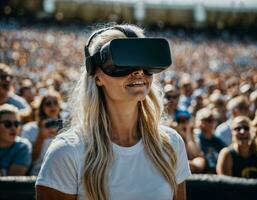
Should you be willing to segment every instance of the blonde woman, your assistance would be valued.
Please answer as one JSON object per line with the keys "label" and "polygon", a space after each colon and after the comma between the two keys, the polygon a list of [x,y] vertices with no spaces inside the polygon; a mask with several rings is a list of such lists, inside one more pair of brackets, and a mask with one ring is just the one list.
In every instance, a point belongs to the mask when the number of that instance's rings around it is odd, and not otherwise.
{"label": "blonde woman", "polygon": [[[138,66],[131,67],[136,60],[126,59],[137,54],[142,58],[150,51],[155,40],[136,40],[144,37],[143,32],[140,28],[130,25],[119,25],[96,31],[91,35],[85,49],[86,57],[86,65],[76,87],[73,95],[72,120],[70,129],[57,137],[48,150],[36,183],[37,199],[42,200],[60,199],[65,200],[119,200],[169,200],[174,199],[184,200],[186,195],[185,186],[185,180],[190,174],[184,143],[180,136],[173,130],[159,125],[161,110],[157,96],[152,85],[153,78],[152,74],[163,69],[144,66],[139,59]],[[114,41],[128,46],[119,46],[118,51],[114,46]],[[116,67],[125,60],[129,67]],[[151,62],[162,65],[162,60],[156,61],[154,57]],[[126,52],[127,47],[133,47],[134,52]],[[117,61],[114,55],[115,51],[118,55]],[[140,52],[142,48],[147,47],[144,52]],[[141,42],[148,45],[137,45]],[[116,65],[110,64],[116,62]],[[156,55],[161,57],[164,55]]]}

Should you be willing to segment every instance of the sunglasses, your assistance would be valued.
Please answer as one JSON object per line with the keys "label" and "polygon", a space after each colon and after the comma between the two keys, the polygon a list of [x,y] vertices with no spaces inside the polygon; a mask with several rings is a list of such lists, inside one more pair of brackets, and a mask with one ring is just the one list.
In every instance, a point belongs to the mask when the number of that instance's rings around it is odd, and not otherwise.
{"label": "sunglasses", "polygon": [[184,124],[188,122],[189,120],[186,118],[179,118],[176,120],[178,124]]}
{"label": "sunglasses", "polygon": [[21,124],[22,126],[22,122],[20,121],[16,121],[6,120],[2,120],[4,121],[0,121],[0,123],[4,125],[4,127],[9,129],[10,128],[14,128],[12,127],[18,128]]}
{"label": "sunglasses", "polygon": [[203,119],[203,121],[207,122],[208,123],[212,123],[216,120],[215,119],[210,117],[210,118]]}
{"label": "sunglasses", "polygon": [[6,81],[6,80],[10,81],[14,78],[13,77],[12,75],[4,74],[0,74],[0,80],[2,80]]}
{"label": "sunglasses", "polygon": [[238,107],[239,110],[248,110],[249,108],[250,107],[246,104],[239,104]]}
{"label": "sunglasses", "polygon": [[233,130],[237,132],[240,132],[241,130],[245,131],[249,131],[250,129],[250,127],[248,126],[237,126],[239,127],[235,127]]}
{"label": "sunglasses", "polygon": [[44,104],[45,106],[50,107],[58,106],[58,102],[56,101],[46,101]]}
{"label": "sunglasses", "polygon": [[169,101],[174,99],[178,99],[179,97],[179,95],[168,95],[164,97]]}

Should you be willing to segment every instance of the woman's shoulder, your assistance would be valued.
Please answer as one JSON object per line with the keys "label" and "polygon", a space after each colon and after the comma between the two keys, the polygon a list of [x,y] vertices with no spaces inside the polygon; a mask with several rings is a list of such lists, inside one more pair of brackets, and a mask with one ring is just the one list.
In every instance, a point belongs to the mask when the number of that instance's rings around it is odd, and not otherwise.
{"label": "woman's shoulder", "polygon": [[13,151],[24,151],[22,150],[26,151],[25,150],[29,152],[31,152],[32,148],[32,146],[28,139],[20,137],[21,136],[17,136],[15,139],[15,143],[13,149],[16,149]]}
{"label": "woman's shoulder", "polygon": [[22,130],[39,129],[38,128],[38,123],[35,121],[31,121],[33,122],[28,122],[23,125]]}
{"label": "woman's shoulder", "polygon": [[170,144],[176,149],[180,148],[180,145],[183,144],[184,144],[182,137],[178,134],[176,130],[167,126],[162,126],[160,127],[163,132],[169,137]]}
{"label": "woman's shoulder", "polygon": [[56,153],[60,152],[61,154],[65,153],[69,153],[76,152],[84,151],[85,145],[84,138],[82,132],[76,128],[71,128],[69,129],[64,131],[56,136],[56,137],[51,143],[48,149],[48,151],[54,152]]}
{"label": "woman's shoulder", "polygon": [[24,124],[22,127],[22,134],[36,134],[36,131],[37,133],[39,126],[38,128],[38,123],[34,121],[33,122],[29,122]]}

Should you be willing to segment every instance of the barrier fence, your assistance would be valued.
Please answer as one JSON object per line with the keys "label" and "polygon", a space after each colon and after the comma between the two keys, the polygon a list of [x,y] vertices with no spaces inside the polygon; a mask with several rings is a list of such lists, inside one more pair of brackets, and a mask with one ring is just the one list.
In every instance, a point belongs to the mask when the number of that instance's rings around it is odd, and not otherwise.
{"label": "barrier fence", "polygon": [[[187,200],[231,200],[229,199],[238,200],[257,200],[257,179],[249,179],[230,177],[225,176],[209,175],[203,175],[193,175],[186,181],[187,187]],[[0,200],[35,200],[35,184],[36,176],[28,176],[26,177],[0,177]]]}

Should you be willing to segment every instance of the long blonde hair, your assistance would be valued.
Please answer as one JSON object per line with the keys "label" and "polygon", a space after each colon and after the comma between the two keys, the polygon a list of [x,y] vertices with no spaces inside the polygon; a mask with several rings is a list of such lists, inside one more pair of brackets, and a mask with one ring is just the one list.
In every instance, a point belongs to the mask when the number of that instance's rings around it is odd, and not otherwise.
{"label": "long blonde hair", "polygon": [[[71,121],[71,126],[74,127],[79,125],[83,130],[86,143],[86,152],[84,178],[84,182],[86,191],[86,195],[89,200],[105,200],[109,199],[108,182],[108,173],[113,161],[112,143],[110,137],[111,128],[110,121],[106,108],[104,95],[101,87],[97,87],[95,80],[95,76],[89,76],[86,71],[84,66],[81,77],[76,86],[73,93]],[[161,110],[162,110],[154,88],[152,87],[145,100],[139,103],[139,128],[146,151],[152,161],[156,167],[163,175],[173,190],[175,195],[177,186],[175,177],[176,159],[175,151],[170,144],[168,135],[160,130],[159,125]],[[102,32],[92,40],[89,50],[91,55],[98,51],[104,44],[116,38],[124,38],[125,36],[121,31],[113,29]],[[129,25],[119,25],[122,27],[131,29],[140,37],[144,37],[143,30],[135,26]],[[168,155],[168,159],[164,157]]]}

